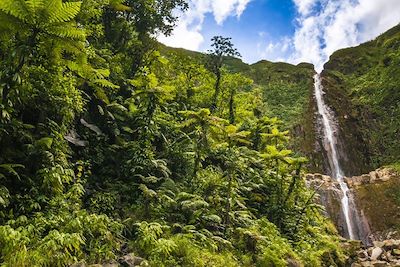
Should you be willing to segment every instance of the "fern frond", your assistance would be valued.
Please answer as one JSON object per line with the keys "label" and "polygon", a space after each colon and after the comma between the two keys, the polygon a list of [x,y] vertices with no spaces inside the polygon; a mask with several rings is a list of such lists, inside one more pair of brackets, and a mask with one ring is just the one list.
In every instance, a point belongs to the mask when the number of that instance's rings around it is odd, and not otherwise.
{"label": "fern frond", "polygon": [[26,4],[24,0],[1,0],[0,3],[0,10],[7,14],[8,14],[24,22],[32,21],[33,17],[32,17],[29,9]]}
{"label": "fern frond", "polygon": [[62,1],[60,0],[46,0],[45,6],[44,7],[50,15],[51,14],[57,13],[57,12],[61,7],[62,9]]}
{"label": "fern frond", "polygon": [[[60,3],[55,3],[54,7],[50,6],[48,11],[49,17],[49,23],[62,22],[66,22],[70,21],[75,17],[77,16],[80,11],[81,3],[82,2],[65,2],[67,3],[58,4]],[[52,1],[55,2],[61,2],[61,0],[57,1]]]}
{"label": "fern frond", "polygon": [[44,6],[44,0],[26,0],[25,3],[27,8],[31,14],[36,14],[38,10],[43,8]]}
{"label": "fern frond", "polygon": [[109,88],[116,89],[121,88],[117,85],[116,85],[109,81],[105,79],[95,79],[93,82],[97,85],[98,85],[104,88]]}
{"label": "fern frond", "polygon": [[85,34],[83,30],[77,28],[72,25],[66,25],[65,24],[61,25],[49,26],[47,30],[48,33],[58,37],[72,39],[78,41],[84,41],[85,39]]}

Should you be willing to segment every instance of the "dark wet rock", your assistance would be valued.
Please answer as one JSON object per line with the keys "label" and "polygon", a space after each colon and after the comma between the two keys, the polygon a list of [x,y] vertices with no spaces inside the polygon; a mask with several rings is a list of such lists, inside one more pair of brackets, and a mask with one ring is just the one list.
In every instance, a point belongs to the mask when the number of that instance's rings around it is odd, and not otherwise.
{"label": "dark wet rock", "polygon": [[307,186],[315,190],[317,194],[316,199],[317,203],[323,205],[325,208],[325,216],[329,217],[333,222],[338,229],[339,233],[343,234],[346,232],[345,225],[345,219],[342,213],[341,204],[341,199],[343,196],[339,183],[335,180],[328,176],[317,173],[315,174],[307,174],[305,178]]}

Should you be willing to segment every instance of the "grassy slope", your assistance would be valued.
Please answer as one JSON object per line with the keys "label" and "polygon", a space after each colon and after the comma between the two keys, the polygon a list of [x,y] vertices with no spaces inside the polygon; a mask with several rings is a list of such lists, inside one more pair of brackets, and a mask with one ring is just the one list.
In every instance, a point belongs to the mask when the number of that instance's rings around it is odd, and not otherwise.
{"label": "grassy slope", "polygon": [[348,165],[353,164],[359,159],[359,163],[356,172],[365,172],[383,165],[399,161],[400,157],[400,144],[399,140],[400,134],[400,24],[380,36],[376,39],[356,47],[340,50],[334,53],[325,67],[324,75],[330,103],[337,113],[343,129],[344,142],[349,152]]}

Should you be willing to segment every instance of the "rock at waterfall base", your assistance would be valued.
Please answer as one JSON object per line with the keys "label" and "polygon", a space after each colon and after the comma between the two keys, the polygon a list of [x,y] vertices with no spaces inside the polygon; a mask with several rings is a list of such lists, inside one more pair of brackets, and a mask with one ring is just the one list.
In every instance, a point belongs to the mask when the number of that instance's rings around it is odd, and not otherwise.
{"label": "rock at waterfall base", "polygon": [[377,247],[373,249],[371,253],[371,260],[375,261],[375,260],[379,259],[383,252],[384,252],[382,248],[378,247]]}
{"label": "rock at waterfall base", "polygon": [[389,239],[391,240],[379,241],[375,241],[373,247],[361,249],[357,252],[353,254],[354,261],[350,263],[352,267],[373,267],[378,266],[376,267],[387,266],[396,266],[400,267],[400,240]]}

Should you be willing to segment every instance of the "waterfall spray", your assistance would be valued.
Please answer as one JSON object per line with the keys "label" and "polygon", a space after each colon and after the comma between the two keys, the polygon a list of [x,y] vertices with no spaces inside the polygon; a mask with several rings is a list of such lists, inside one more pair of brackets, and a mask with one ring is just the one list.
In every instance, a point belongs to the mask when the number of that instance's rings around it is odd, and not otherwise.
{"label": "waterfall spray", "polygon": [[318,113],[321,115],[324,137],[324,143],[327,153],[329,161],[332,178],[336,179],[340,186],[343,196],[341,200],[342,211],[344,216],[347,228],[348,235],[351,240],[356,238],[355,232],[350,214],[351,206],[350,208],[351,203],[348,196],[349,190],[348,186],[344,181],[344,174],[341,168],[338,157],[337,146],[337,141],[336,132],[337,128],[334,122],[334,118],[331,113],[323,98],[324,93],[322,84],[320,74],[316,74],[314,77],[314,84],[316,103],[317,101]]}

